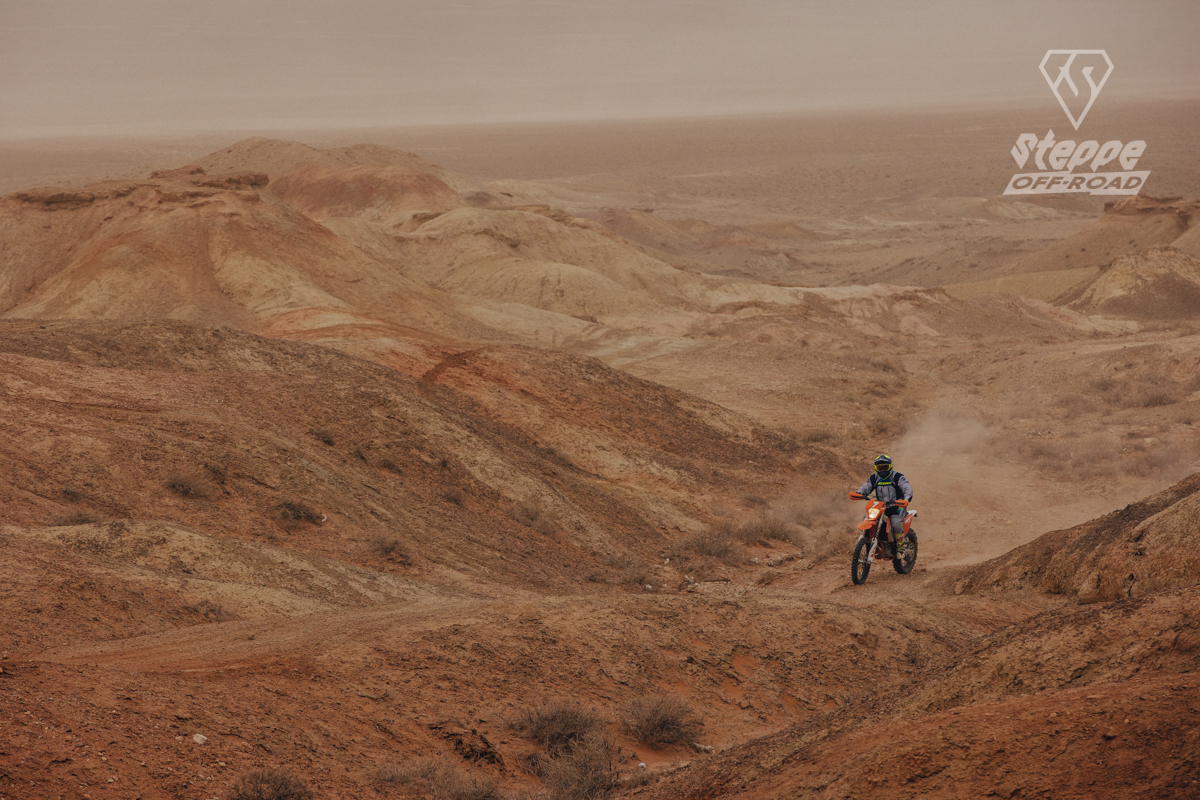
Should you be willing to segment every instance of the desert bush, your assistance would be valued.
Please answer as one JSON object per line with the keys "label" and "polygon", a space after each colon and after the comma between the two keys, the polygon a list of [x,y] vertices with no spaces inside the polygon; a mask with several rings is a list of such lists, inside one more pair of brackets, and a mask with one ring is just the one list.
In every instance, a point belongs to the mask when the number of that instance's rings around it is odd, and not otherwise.
{"label": "desert bush", "polygon": [[365,452],[361,447],[356,447],[351,451],[351,455],[360,460],[364,462],[368,462],[368,458]]}
{"label": "desert bush", "polygon": [[811,430],[799,431],[795,434],[798,441],[805,444],[818,444],[832,441],[836,438],[834,433],[828,430],[822,429],[809,429]]}
{"label": "desert bush", "polygon": [[595,710],[585,708],[571,701],[552,701],[523,711],[515,718],[508,721],[509,727],[519,734],[534,740],[554,758],[570,752],[588,737],[602,733],[604,728],[604,721]]}
{"label": "desert bush", "polygon": [[873,414],[866,426],[868,432],[875,436],[889,438],[902,436],[907,430],[907,423],[887,413]]}
{"label": "desert bush", "polygon": [[465,503],[465,495],[459,488],[452,488],[445,491],[442,496],[445,500],[460,507],[463,507]]}
{"label": "desert bush", "polygon": [[86,512],[81,512],[64,515],[56,518],[48,524],[52,527],[56,527],[93,524],[101,521],[101,518],[93,514]]}
{"label": "desert bush", "polygon": [[512,519],[527,527],[533,527],[541,515],[541,509],[537,504],[524,502],[515,504],[508,509],[508,516]]}
{"label": "desert bush", "polygon": [[167,480],[164,486],[174,493],[182,497],[202,499],[209,497],[211,493],[206,479],[197,475],[183,474],[172,474]]}
{"label": "desert bush", "polygon": [[76,503],[82,500],[83,496],[80,491],[72,487],[64,487],[61,491],[62,496],[67,502]]}
{"label": "desert bush", "polygon": [[892,359],[870,359],[868,363],[874,368],[884,372],[899,372],[899,367]]}
{"label": "desert bush", "polygon": [[391,459],[384,459],[380,461],[380,467],[394,474],[402,474],[402,471],[399,465]]}
{"label": "desert bush", "polygon": [[227,610],[222,604],[208,600],[204,600],[196,604],[183,606],[183,611],[200,616],[211,622],[222,622],[236,619],[237,615]]}
{"label": "desert bush", "polygon": [[778,515],[761,513],[737,528],[737,538],[744,543],[749,544],[764,542],[771,540],[788,541],[790,532],[787,522]]}
{"label": "desert bush", "polygon": [[1046,436],[1014,435],[1010,432],[1003,432],[989,440],[987,447],[992,453],[1027,464],[1048,475],[1069,479],[1086,479],[1110,475],[1114,472],[1119,448],[1111,436],[1100,434],[1070,438],[1051,438]]}
{"label": "desert bush", "polygon": [[744,505],[748,508],[769,508],[770,504],[765,498],[755,494],[744,494],[741,499]]}
{"label": "desert bush", "polygon": [[609,556],[602,560],[605,564],[616,571],[615,583],[623,585],[632,585],[643,586],[654,583],[654,576],[650,565],[646,560],[635,554],[629,553]]}
{"label": "desert bush", "polygon": [[396,765],[388,765],[377,770],[374,776],[374,784],[381,786],[411,786],[442,800],[495,800],[499,797],[497,783],[488,776],[477,776],[468,774],[460,767],[446,758],[427,758]]}
{"label": "desert bush", "polygon": [[779,579],[784,574],[778,570],[773,569],[769,569],[759,574],[754,583],[758,586],[767,586]]}
{"label": "desert bush", "polygon": [[1123,458],[1120,463],[1120,469],[1124,474],[1140,477],[1147,477],[1161,474],[1181,466],[1186,463],[1187,459],[1185,452],[1175,445],[1158,445],[1151,447],[1139,447],[1134,449],[1132,453]]}
{"label": "desert bush", "polygon": [[1137,391],[1129,391],[1121,396],[1116,404],[1123,408],[1151,408],[1172,405],[1178,401],[1177,397],[1170,391],[1159,388],[1145,388]]}
{"label": "desert bush", "polygon": [[798,546],[805,557],[815,562],[840,554],[853,542],[848,536],[861,513],[860,501],[851,501],[840,490],[812,494],[790,505],[785,511],[785,519],[795,526],[788,528],[787,540]]}
{"label": "desert bush", "polygon": [[744,558],[744,552],[739,541],[736,530],[731,523],[721,520],[711,527],[680,540],[675,549],[675,555],[681,557],[692,555],[718,559],[730,563]]}
{"label": "desert bush", "polygon": [[619,784],[619,777],[616,767],[616,747],[610,736],[599,730],[595,730],[577,742],[570,751],[545,763],[543,771],[543,779],[554,800],[597,800],[605,796]]}
{"label": "desert bush", "polygon": [[624,706],[624,726],[637,741],[655,748],[672,745],[693,743],[700,734],[703,724],[690,704],[680,696],[669,694],[637,697]]}
{"label": "desert bush", "polygon": [[280,771],[260,771],[251,773],[241,778],[230,796],[230,800],[310,800],[315,796],[303,780],[289,773]]}
{"label": "desert bush", "polygon": [[287,501],[278,505],[278,519],[285,528],[293,528],[305,523],[314,524],[321,524],[323,515],[301,501]]}
{"label": "desert bush", "polygon": [[654,781],[656,777],[652,772],[646,769],[638,769],[627,775],[621,784],[623,788],[629,789],[643,787]]}
{"label": "desert bush", "polygon": [[411,565],[411,557],[407,549],[397,538],[379,534],[370,538],[368,542],[369,549],[374,553],[390,561],[396,562],[407,566]]}
{"label": "desert bush", "polygon": [[204,463],[204,470],[215,483],[222,486],[227,482],[228,472],[224,466],[207,463]]}
{"label": "desert bush", "polygon": [[334,446],[336,442],[332,434],[327,431],[319,429],[313,429],[308,432],[311,435],[319,441],[328,446]]}
{"label": "desert bush", "polygon": [[1148,408],[1171,405],[1175,403],[1176,399],[1171,393],[1164,391],[1150,391],[1140,397],[1141,407]]}

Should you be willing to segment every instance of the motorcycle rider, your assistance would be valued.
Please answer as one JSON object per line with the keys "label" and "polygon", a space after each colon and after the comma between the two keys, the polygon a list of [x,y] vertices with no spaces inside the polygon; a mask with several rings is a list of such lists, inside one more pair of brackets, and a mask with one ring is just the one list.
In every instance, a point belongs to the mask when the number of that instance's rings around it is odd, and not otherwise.
{"label": "motorcycle rider", "polygon": [[874,472],[862,486],[858,492],[868,498],[873,490],[876,495],[876,499],[885,503],[884,513],[888,517],[894,541],[897,545],[897,555],[904,549],[903,526],[904,510],[893,504],[895,500],[903,499],[911,502],[913,495],[912,488],[904,475],[893,469],[893,461],[891,457],[882,453],[874,461]]}

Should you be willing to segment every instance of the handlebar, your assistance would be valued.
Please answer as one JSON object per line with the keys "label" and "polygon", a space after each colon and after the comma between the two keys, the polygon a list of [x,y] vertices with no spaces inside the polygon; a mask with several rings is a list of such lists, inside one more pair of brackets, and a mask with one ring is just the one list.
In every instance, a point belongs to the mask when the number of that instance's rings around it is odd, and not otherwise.
{"label": "handlebar", "polygon": [[[909,500],[898,499],[890,502],[888,504],[903,508],[909,506]],[[863,500],[868,500],[869,498],[856,491],[852,491],[847,494],[850,499]]]}

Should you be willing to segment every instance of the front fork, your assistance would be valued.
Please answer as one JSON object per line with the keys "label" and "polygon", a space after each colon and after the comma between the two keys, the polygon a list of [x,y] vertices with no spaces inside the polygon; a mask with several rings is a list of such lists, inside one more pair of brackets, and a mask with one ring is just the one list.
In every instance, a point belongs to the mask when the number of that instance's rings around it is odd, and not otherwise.
{"label": "front fork", "polygon": [[859,539],[868,538],[870,542],[870,546],[867,551],[865,562],[869,565],[873,564],[875,558],[879,548],[880,536],[884,529],[882,525],[867,534],[863,534]]}
{"label": "front fork", "polygon": [[860,537],[860,541],[864,538],[868,539],[870,545],[866,554],[865,562],[868,566],[873,563],[879,544],[878,536],[873,533],[869,537],[866,533]]}

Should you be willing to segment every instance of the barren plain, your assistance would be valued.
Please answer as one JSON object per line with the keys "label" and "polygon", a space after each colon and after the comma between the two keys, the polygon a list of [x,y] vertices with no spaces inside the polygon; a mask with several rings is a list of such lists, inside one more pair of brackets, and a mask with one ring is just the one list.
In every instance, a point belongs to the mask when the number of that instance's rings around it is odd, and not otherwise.
{"label": "barren plain", "polygon": [[[1200,790],[1200,627],[1194,519],[1200,510],[1200,162],[1192,150],[1198,102],[1099,107],[1089,124],[1147,142],[1147,189],[1137,198],[1003,198],[1014,138],[1061,121],[1030,109],[257,135],[179,139],[3,143],[0,209],[0,590],[6,621],[0,642],[0,798],[237,798],[254,771],[288,773],[322,798],[725,798],[1196,797]],[[846,498],[885,451],[914,485],[920,558],[908,576],[879,561],[862,587],[848,573],[861,505]],[[683,699],[692,723],[671,743],[649,740],[635,724],[646,701]],[[579,712],[591,728],[548,746],[530,723],[544,712]]]}

